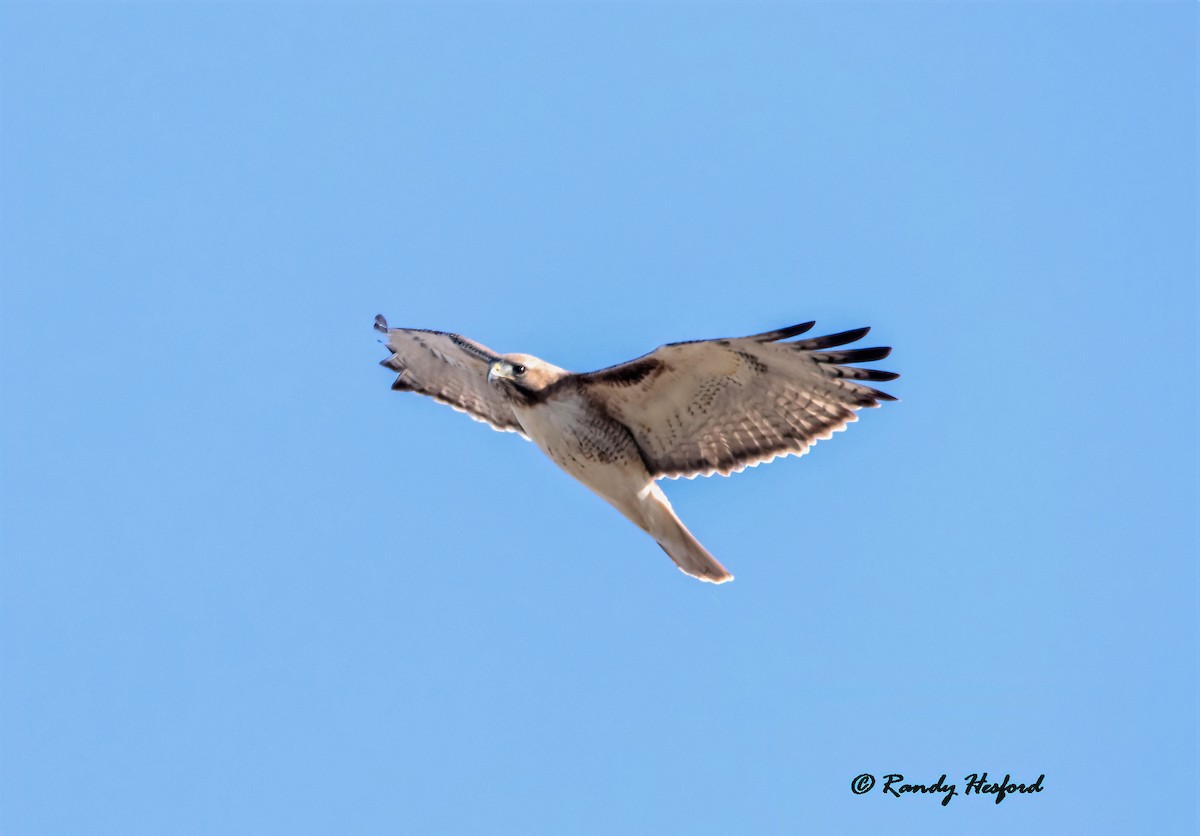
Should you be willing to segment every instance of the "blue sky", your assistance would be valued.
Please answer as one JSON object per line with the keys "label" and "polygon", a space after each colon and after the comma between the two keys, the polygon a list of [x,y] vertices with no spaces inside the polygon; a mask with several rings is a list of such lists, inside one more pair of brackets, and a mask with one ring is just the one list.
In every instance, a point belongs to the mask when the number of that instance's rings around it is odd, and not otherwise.
{"label": "blue sky", "polygon": [[[0,830],[7,834],[1194,833],[1197,777],[1196,10],[1194,4],[544,4],[4,4],[0,9],[0,341],[3,351],[0,607]],[[819,333],[872,324],[871,344],[895,345],[891,403],[808,454],[732,477],[663,484],[682,518],[738,579],[718,589],[683,577],[649,539],[526,444],[415,396],[391,392],[370,320],[381,311],[395,324],[453,330],[582,371],[636,356],[665,341],[744,334],[816,318]],[[898,772],[919,783],[983,772],[1045,782],[1042,794],[991,800],[851,794],[856,774]]]}

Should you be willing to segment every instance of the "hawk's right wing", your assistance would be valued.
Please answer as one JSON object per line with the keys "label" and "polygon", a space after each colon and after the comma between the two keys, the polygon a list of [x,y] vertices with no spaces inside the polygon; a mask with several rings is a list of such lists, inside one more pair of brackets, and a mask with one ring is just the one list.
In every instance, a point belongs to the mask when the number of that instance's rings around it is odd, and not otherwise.
{"label": "hawk's right wing", "polygon": [[783,341],[808,331],[812,322],[753,336],[669,344],[629,362],[572,378],[588,395],[598,400],[608,415],[626,425],[636,442],[653,478],[727,474],[782,456],[804,454],[813,443],[857,420],[856,411],[895,398],[862,383],[896,379],[897,374],[847,365],[884,359],[891,348],[878,347],[829,351],[862,338],[869,329],[862,328],[823,337]]}
{"label": "hawk's right wing", "polygon": [[490,349],[456,334],[418,329],[389,328],[384,316],[377,315],[374,328],[387,336],[387,348],[392,355],[380,364],[399,373],[391,388],[398,391],[411,391],[427,395],[501,431],[523,433],[511,408],[496,387],[490,386],[487,379],[489,366],[498,356]]}

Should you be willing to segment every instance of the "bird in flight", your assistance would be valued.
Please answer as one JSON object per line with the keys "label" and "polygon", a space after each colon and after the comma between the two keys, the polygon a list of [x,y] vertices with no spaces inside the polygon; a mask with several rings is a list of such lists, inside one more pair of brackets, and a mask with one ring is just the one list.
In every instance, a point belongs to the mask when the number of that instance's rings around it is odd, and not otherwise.
{"label": "bird in flight", "polygon": [[557,464],[650,535],[685,574],[719,585],[734,578],[679,521],[656,479],[728,474],[783,456],[804,454],[811,445],[857,420],[856,410],[896,399],[863,383],[896,379],[898,374],[846,365],[881,360],[892,350],[884,347],[838,349],[867,335],[866,327],[821,337],[790,340],[812,329],[814,321],[746,337],[669,343],[637,359],[592,372],[574,374],[528,354],[500,354],[457,334],[422,329],[390,328],[381,314],[373,327],[384,334],[390,356],[380,364],[398,374],[391,389],[427,395],[501,431],[516,432],[534,443]]}

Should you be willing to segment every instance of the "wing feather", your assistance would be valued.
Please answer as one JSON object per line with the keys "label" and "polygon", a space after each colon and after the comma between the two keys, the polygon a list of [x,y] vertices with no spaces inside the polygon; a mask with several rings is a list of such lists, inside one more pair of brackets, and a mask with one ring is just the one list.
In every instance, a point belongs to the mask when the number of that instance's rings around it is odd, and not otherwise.
{"label": "wing feather", "polygon": [[498,355],[484,346],[454,333],[417,329],[389,328],[384,316],[378,315],[373,327],[387,336],[386,348],[391,355],[379,364],[399,373],[391,388],[397,391],[411,391],[426,395],[498,430],[523,433],[510,405],[487,381],[488,368]]}
{"label": "wing feather", "polygon": [[806,332],[814,323],[808,323],[748,337],[672,343],[627,363],[573,377],[588,395],[601,402],[608,413],[630,429],[655,479],[732,473],[781,456],[804,454],[817,440],[825,439],[857,419],[856,411],[895,398],[856,381],[894,380],[897,374],[843,364],[884,359],[891,349],[875,348],[823,351],[860,340],[870,329],[861,328],[821,337],[785,342],[787,338]]}

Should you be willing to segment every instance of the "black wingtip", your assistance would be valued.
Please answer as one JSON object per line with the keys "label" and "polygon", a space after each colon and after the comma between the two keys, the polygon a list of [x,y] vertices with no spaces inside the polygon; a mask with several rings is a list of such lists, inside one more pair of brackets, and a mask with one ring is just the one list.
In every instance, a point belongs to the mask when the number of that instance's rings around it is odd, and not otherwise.
{"label": "black wingtip", "polygon": [[880,382],[884,382],[894,380],[900,377],[899,373],[874,370],[862,370],[864,374],[861,379]]}
{"label": "black wingtip", "polygon": [[383,333],[388,333],[388,326],[386,318],[381,314],[377,314],[374,320],[374,329]]}
{"label": "black wingtip", "polygon": [[852,349],[840,351],[824,352],[814,352],[810,356],[814,361],[822,363],[849,363],[870,362],[884,359],[888,357],[892,351],[891,347],[872,347],[860,349]]}
{"label": "black wingtip", "polygon": [[854,342],[862,338],[870,331],[870,326],[799,341],[788,344],[800,350],[816,350],[839,346]]}
{"label": "black wingtip", "polygon": [[810,321],[751,336],[751,339],[763,342],[772,342],[790,338],[806,332],[815,325],[815,321]]}
{"label": "black wingtip", "polygon": [[896,379],[901,375],[893,372],[838,365],[826,365],[826,371],[837,377],[855,381],[867,381],[884,382]]}

